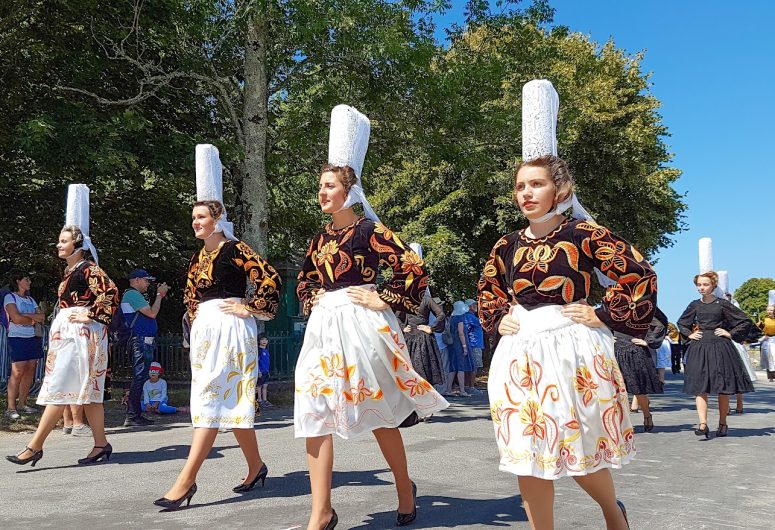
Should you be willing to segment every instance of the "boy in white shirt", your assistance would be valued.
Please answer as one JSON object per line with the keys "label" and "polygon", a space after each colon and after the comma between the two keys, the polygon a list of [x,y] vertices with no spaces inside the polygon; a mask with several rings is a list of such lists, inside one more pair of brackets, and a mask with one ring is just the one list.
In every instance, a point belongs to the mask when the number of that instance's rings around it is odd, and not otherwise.
{"label": "boy in white shirt", "polygon": [[174,414],[179,410],[184,413],[183,407],[177,408],[168,405],[167,386],[166,381],[159,376],[163,373],[163,369],[158,362],[152,362],[149,369],[149,379],[143,384],[142,401],[141,406],[143,412],[155,412],[159,414]]}

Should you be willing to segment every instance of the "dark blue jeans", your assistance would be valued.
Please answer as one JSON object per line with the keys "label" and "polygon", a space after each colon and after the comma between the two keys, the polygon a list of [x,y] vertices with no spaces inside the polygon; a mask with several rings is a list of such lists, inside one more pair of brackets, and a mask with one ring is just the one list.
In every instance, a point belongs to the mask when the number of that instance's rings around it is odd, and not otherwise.
{"label": "dark blue jeans", "polygon": [[144,336],[138,336],[132,335],[128,341],[127,346],[129,352],[131,353],[133,366],[133,377],[129,397],[127,415],[134,417],[141,415],[141,402],[143,385],[148,378],[148,374],[149,368],[154,356],[154,344],[146,344]]}

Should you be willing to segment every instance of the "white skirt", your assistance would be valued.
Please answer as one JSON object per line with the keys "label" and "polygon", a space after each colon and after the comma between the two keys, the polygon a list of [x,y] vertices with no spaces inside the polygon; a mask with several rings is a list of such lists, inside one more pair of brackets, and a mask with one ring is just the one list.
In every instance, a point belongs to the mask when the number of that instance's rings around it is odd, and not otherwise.
{"label": "white skirt", "polygon": [[765,337],[761,345],[761,361],[760,359],[761,368],[771,372],[775,370],[775,336],[770,337]]}
{"label": "white skirt", "polygon": [[757,380],[757,376],[749,358],[748,351],[747,347],[739,343],[732,341],[739,354],[742,362],[745,367],[746,373],[752,382]]}
{"label": "white skirt", "polygon": [[108,360],[107,326],[93,320],[90,324],[70,323],[69,316],[74,313],[87,313],[89,308],[83,307],[61,308],[50,327],[49,345],[45,369],[45,376],[37,400],[38,405],[64,405],[69,404],[82,405],[103,402],[104,386]]}
{"label": "white skirt", "polygon": [[253,429],[255,416],[255,389],[258,375],[257,364],[258,347],[256,322],[254,318],[243,318],[223,313],[219,306],[225,299],[214,299],[199,304],[197,315],[191,328],[190,355],[192,378],[190,406],[193,426],[208,428],[232,428]]}
{"label": "white skirt", "polygon": [[[347,288],[325,293],[311,313],[306,329],[304,341],[295,369],[295,400],[294,423],[296,437],[313,437],[332,434],[348,439],[376,429],[397,427],[415,411],[420,418],[428,416],[449,406],[446,400],[426,381],[413,370],[399,323],[391,310],[375,311],[353,303],[347,295]],[[374,289],[373,285],[360,288]]]}
{"label": "white skirt", "polygon": [[521,322],[518,334],[502,337],[495,352],[490,369],[488,388],[492,416],[500,458],[500,470],[523,476],[554,479],[567,475],[585,475],[606,468],[619,468],[635,455],[633,429],[629,418],[627,393],[613,350],[613,338],[608,328],[592,328],[575,323],[560,313],[561,306],[546,306],[530,311],[517,304],[511,312]]}

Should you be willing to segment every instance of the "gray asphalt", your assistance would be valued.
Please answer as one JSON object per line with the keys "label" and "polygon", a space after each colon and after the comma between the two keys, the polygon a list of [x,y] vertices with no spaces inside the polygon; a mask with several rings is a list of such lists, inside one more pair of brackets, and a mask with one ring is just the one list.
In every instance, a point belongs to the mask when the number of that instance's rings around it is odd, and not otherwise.
{"label": "gray asphalt", "polygon": [[[262,454],[270,469],[266,487],[240,496],[230,491],[243,478],[244,462],[232,434],[218,435],[215,446],[198,479],[199,489],[190,508],[161,514],[151,501],[162,495],[174,480],[186,456],[191,432],[188,424],[183,423],[140,430],[114,429],[108,434],[115,451],[109,463],[87,468],[72,465],[90,450],[91,439],[66,437],[56,430],[46,443],[44,458],[35,469],[0,462],[0,519],[2,528],[126,528],[247,527],[271,530],[304,528],[310,501],[303,440],[293,439],[291,410],[266,411],[256,426]],[[693,399],[680,393],[681,376],[669,376],[666,394],[653,397],[655,432],[642,434],[640,415],[635,416],[637,459],[614,474],[619,497],[626,503],[632,528],[697,529],[775,529],[775,441],[772,410],[775,403],[775,384],[765,382],[761,373],[754,393],[747,396],[745,415],[730,417],[729,437],[706,440],[693,436],[696,420]],[[497,454],[485,396],[471,399],[453,398],[454,405],[428,422],[403,431],[409,455],[411,473],[418,486],[418,520],[412,528],[426,529],[511,527],[529,529],[514,476],[497,471]],[[396,499],[390,475],[372,437],[355,440],[336,440],[333,502],[341,520],[338,529],[392,529]],[[569,478],[556,481],[556,528],[603,528],[598,507]],[[0,437],[0,455],[13,454],[23,447],[30,434],[6,434]],[[709,421],[714,428],[718,417],[712,410]]]}

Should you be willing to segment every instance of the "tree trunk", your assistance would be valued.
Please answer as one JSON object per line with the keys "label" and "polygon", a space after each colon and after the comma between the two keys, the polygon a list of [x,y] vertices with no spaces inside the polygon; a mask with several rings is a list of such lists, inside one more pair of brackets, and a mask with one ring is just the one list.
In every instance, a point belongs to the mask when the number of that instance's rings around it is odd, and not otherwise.
{"label": "tree trunk", "polygon": [[266,160],[268,121],[267,36],[268,30],[265,15],[258,10],[252,16],[247,28],[244,67],[244,103],[243,126],[245,142],[244,147],[245,154],[241,196],[240,201],[242,208],[240,223],[242,230],[242,239],[262,256],[266,255],[268,244],[268,193],[266,177]]}

